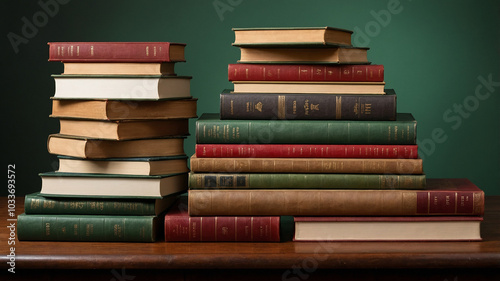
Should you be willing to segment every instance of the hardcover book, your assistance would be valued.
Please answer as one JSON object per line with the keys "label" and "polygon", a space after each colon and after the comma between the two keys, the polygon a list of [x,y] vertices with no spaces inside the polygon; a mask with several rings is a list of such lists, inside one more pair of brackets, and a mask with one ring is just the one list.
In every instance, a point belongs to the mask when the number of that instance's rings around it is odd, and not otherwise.
{"label": "hardcover book", "polygon": [[385,95],[360,94],[330,94],[326,95],[322,94],[274,93],[237,93],[227,89],[220,94],[220,119],[231,119],[262,120],[284,119],[287,120],[377,120],[381,121],[388,120],[395,120],[397,113],[397,101],[395,92],[391,89],[384,89]]}
{"label": "hardcover book", "polygon": [[446,216],[450,215],[467,216],[482,216],[484,212],[484,192],[467,179],[427,179],[425,190],[398,190],[318,189],[234,189],[230,190],[212,189],[189,190],[189,215],[194,216],[220,216],[224,215],[243,216],[268,216],[272,215],[291,216]]}
{"label": "hardcover book", "polygon": [[328,144],[376,144],[389,145],[393,144],[406,145],[416,145],[416,121],[410,113],[398,113],[395,121],[365,121],[333,120],[317,120],[313,122],[308,120],[221,120],[219,114],[205,113],[196,121],[196,144],[203,144]]}
{"label": "hardcover book", "polygon": [[269,28],[233,28],[235,35],[235,42],[231,45],[238,46],[249,46],[262,45],[266,46],[287,45],[317,45],[321,46],[328,45],[351,45],[351,36],[353,32],[351,30],[329,27],[279,27]]}
{"label": "hardcover book", "polygon": [[166,242],[280,242],[280,216],[259,217],[255,216],[251,217],[233,216],[214,216],[194,217],[188,216],[188,200],[187,196],[180,196],[179,200],[165,215],[164,229],[165,239]]}
{"label": "hardcover book", "polygon": [[176,75],[174,68],[176,64],[173,62],[142,63],[100,63],[96,62],[92,63],[81,62],[83,63],[73,62],[66,62],[64,65],[64,72],[61,74],[70,75]]}
{"label": "hardcover book", "polygon": [[182,43],[160,42],[49,42],[49,61],[72,62],[164,62],[185,62],[184,51],[186,44]]}
{"label": "hardcover book", "polygon": [[309,94],[355,94],[378,95],[384,95],[385,82],[324,82],[296,81],[292,82],[288,81],[233,81],[234,89],[234,93],[286,93]]}
{"label": "hardcover book", "polygon": [[156,100],[168,98],[190,98],[190,83],[191,77],[185,76],[173,76],[151,75],[152,76],[139,75],[52,75],[55,81],[55,98],[76,99],[115,99],[138,100]]}

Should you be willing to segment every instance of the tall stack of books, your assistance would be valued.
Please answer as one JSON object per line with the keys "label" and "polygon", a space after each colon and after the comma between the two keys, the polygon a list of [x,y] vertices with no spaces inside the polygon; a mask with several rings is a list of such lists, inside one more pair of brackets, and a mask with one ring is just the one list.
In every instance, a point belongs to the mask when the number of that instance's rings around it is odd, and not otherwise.
{"label": "tall stack of books", "polygon": [[43,183],[39,193],[26,195],[25,212],[18,217],[18,240],[95,241],[121,241],[152,242],[157,239],[162,221],[160,215],[174,203],[176,195],[187,190],[188,171],[187,158],[184,152],[184,139],[189,133],[188,118],[196,118],[196,99],[190,96],[190,76],[177,76],[174,70],[175,63],[185,61],[184,52],[185,44],[164,42],[49,42],[49,61],[64,62],[64,73],[53,76],[55,80],[55,92],[52,102],[52,117],[57,118],[60,124],[60,133],[50,135],[48,139],[48,152],[59,157],[59,170],[40,174]]}
{"label": "tall stack of books", "polygon": [[[191,171],[189,179],[189,215],[194,216],[294,216],[296,222],[295,241],[325,240],[480,240],[479,229],[484,199],[482,191],[466,180],[426,180],[417,151],[416,138],[416,121],[411,114],[396,112],[396,91],[384,88],[384,65],[371,65],[367,58],[367,48],[357,48],[351,45],[351,30],[328,28],[275,28],[235,29],[235,45],[241,49],[241,57],[237,64],[229,64],[228,78],[234,85],[234,90],[225,90],[221,95],[221,108],[218,114],[203,114],[196,122],[196,154],[191,157]],[[378,232],[364,231],[367,227],[378,227]]]}

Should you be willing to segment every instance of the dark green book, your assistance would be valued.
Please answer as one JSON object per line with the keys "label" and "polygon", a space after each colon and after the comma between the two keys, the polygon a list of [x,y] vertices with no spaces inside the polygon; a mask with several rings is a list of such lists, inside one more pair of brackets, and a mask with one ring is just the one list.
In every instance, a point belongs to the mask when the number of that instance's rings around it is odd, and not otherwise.
{"label": "dark green book", "polygon": [[416,121],[410,113],[398,113],[395,121],[371,121],[349,120],[221,120],[218,113],[204,113],[196,122],[196,143],[201,144],[215,144],[219,143],[238,144],[246,143],[251,144],[406,144],[416,144]]}
{"label": "dark green book", "polygon": [[148,216],[153,216],[158,215],[163,212],[174,203],[177,196],[176,194],[157,199],[125,198],[95,198],[73,197],[44,197],[39,192],[25,195],[24,212],[27,214],[51,214],[60,215],[64,214],[75,215],[125,215]]}
{"label": "dark green book", "polygon": [[426,181],[425,175],[401,175],[379,174],[306,174],[272,173],[240,174],[206,173],[195,173],[191,172],[189,176],[189,188],[192,189],[371,189],[424,189]]}
{"label": "dark green book", "polygon": [[17,236],[20,241],[26,240],[41,241],[84,241],[107,242],[154,242],[158,234],[157,230],[162,228],[157,225],[160,221],[156,216],[123,216],[81,215],[28,215],[23,213],[18,216],[17,225]]}

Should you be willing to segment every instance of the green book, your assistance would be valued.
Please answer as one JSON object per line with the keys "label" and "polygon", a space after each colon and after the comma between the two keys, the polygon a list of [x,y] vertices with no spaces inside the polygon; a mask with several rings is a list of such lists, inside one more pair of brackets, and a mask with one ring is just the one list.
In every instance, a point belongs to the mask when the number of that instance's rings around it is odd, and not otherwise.
{"label": "green book", "polygon": [[191,172],[189,176],[189,188],[192,189],[424,189],[426,181],[425,175],[400,175],[378,174],[299,174],[267,173],[245,174],[202,173],[195,173]]}
{"label": "green book", "polygon": [[84,215],[125,215],[148,216],[153,216],[158,215],[164,211],[174,203],[177,196],[176,194],[167,196],[160,199],[123,198],[96,198],[74,197],[44,197],[38,192],[25,195],[24,212],[27,214],[50,214],[59,215],[63,214]]}
{"label": "green book", "polygon": [[154,216],[113,216],[91,215],[28,215],[23,213],[18,216],[17,224],[18,238],[21,241],[25,240],[42,241],[84,241],[107,242],[153,242],[156,240],[159,220]]}
{"label": "green book", "polygon": [[204,113],[196,122],[196,143],[201,144],[215,144],[219,143],[238,144],[246,143],[251,144],[399,144],[403,145],[416,144],[416,121],[410,113],[398,113],[396,121],[322,120],[220,120],[218,113]]}

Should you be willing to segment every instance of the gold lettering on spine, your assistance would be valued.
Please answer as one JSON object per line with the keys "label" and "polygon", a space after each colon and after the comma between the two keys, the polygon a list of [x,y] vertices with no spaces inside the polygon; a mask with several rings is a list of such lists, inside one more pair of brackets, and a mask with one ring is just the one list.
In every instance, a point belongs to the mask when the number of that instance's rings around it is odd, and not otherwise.
{"label": "gold lettering on spine", "polygon": [[94,46],[90,46],[90,55],[93,56],[94,56]]}
{"label": "gold lettering on spine", "polygon": [[157,49],[156,46],[154,46],[153,51],[154,55],[152,55],[156,57],[157,53]]}
{"label": "gold lettering on spine", "polygon": [[57,53],[59,57],[61,54],[61,48],[59,45],[57,48]]}
{"label": "gold lettering on spine", "polygon": [[80,54],[80,48],[78,45],[76,49],[77,49],[77,56],[81,55]]}
{"label": "gold lettering on spine", "polygon": [[146,46],[146,56],[149,56],[149,46]]}
{"label": "gold lettering on spine", "polygon": [[337,96],[336,99],[336,119],[341,119],[342,115],[341,116],[342,103],[341,96]]}
{"label": "gold lettering on spine", "polygon": [[74,47],[72,44],[70,47],[70,56],[73,56],[74,52]]}
{"label": "gold lettering on spine", "polygon": [[234,220],[235,230],[235,235],[234,239],[236,239],[233,241],[238,241],[237,232],[238,234],[237,228],[238,230],[238,217],[236,217],[234,218],[235,222]]}
{"label": "gold lettering on spine", "polygon": [[200,233],[199,238],[201,242],[203,235],[203,217],[200,217],[200,227],[199,225]]}
{"label": "gold lettering on spine", "polygon": [[285,119],[286,111],[286,99],[284,95],[279,95],[278,98],[278,119]]}

